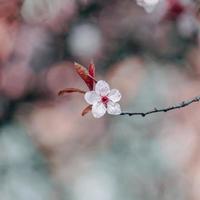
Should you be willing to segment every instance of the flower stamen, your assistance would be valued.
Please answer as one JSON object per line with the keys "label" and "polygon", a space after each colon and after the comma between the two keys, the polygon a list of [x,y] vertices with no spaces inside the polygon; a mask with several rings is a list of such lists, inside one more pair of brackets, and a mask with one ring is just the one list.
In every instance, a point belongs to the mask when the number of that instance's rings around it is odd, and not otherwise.
{"label": "flower stamen", "polygon": [[105,105],[107,105],[107,104],[109,100],[110,99],[106,96],[102,96],[101,98],[101,102]]}

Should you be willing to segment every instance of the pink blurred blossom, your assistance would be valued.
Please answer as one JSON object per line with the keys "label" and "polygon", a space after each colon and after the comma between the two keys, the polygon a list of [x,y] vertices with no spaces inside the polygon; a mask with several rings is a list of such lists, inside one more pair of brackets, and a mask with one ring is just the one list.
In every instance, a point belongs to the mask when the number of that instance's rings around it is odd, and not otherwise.
{"label": "pink blurred blossom", "polygon": [[23,18],[27,23],[31,24],[35,24],[49,27],[51,29],[54,31],[60,31],[67,28],[67,23],[71,18],[75,14],[76,8],[75,0],[55,0],[57,1],[51,0],[25,0],[22,7],[21,13]]}

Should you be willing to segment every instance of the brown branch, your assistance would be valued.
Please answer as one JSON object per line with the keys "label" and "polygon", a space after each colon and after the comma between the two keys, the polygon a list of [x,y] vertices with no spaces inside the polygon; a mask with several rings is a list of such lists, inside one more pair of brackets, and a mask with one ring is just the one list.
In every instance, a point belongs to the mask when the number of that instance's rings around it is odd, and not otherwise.
{"label": "brown branch", "polygon": [[66,88],[64,89],[59,91],[58,94],[60,96],[64,95],[66,93],[71,93],[75,92],[84,94],[87,92],[76,88]]}
{"label": "brown branch", "polygon": [[164,108],[159,109],[155,108],[154,109],[147,112],[123,112],[119,115],[125,115],[132,116],[139,115],[143,117],[145,117],[147,115],[154,114],[152,113],[166,112],[177,109],[180,109],[189,105],[195,102],[199,102],[200,100],[200,96],[196,96],[198,97],[195,97],[192,99],[186,101],[182,101],[182,102],[176,105],[172,106],[171,106]]}

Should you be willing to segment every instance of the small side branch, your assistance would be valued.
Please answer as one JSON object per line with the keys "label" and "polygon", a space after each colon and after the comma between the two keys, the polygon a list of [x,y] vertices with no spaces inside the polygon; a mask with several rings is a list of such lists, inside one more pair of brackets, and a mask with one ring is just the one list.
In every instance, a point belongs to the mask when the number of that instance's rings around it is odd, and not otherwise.
{"label": "small side branch", "polygon": [[198,97],[195,97],[192,99],[186,101],[182,101],[182,102],[175,105],[164,108],[159,109],[155,108],[154,109],[147,112],[123,112],[119,115],[125,115],[132,116],[139,115],[143,117],[145,117],[147,115],[154,114],[152,113],[166,112],[177,109],[180,109],[189,105],[195,102],[199,102],[200,100],[200,96],[196,96]]}
{"label": "small side branch", "polygon": [[81,90],[77,88],[66,88],[62,90],[61,89],[58,93],[58,96],[61,96],[65,94],[66,93],[76,93],[74,92],[79,93],[85,94],[87,92],[82,90]]}

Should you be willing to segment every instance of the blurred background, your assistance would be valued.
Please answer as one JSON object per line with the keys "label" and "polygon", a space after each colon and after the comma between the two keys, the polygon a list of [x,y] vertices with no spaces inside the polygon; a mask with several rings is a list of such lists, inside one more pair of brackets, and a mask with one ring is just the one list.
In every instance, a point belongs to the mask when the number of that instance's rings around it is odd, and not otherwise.
{"label": "blurred background", "polygon": [[75,61],[87,67],[92,58],[96,65],[97,80],[102,79],[110,83],[111,87],[119,89],[122,94],[121,106],[124,111],[141,112],[150,110],[155,107],[161,108],[191,98],[200,94],[200,24],[199,2],[190,0],[161,0],[152,13],[148,13],[133,0],[0,0],[0,155],[0,200],[122,200],[200,200],[200,122],[200,104],[195,104],[180,110],[151,115],[145,117],[111,116],[107,115],[100,119],[94,119],[89,112],[84,118],[80,114],[86,103],[80,94],[72,94],[58,97],[57,92],[61,89],[68,87],[75,87],[86,90],[85,84],[75,72],[73,62]]}

